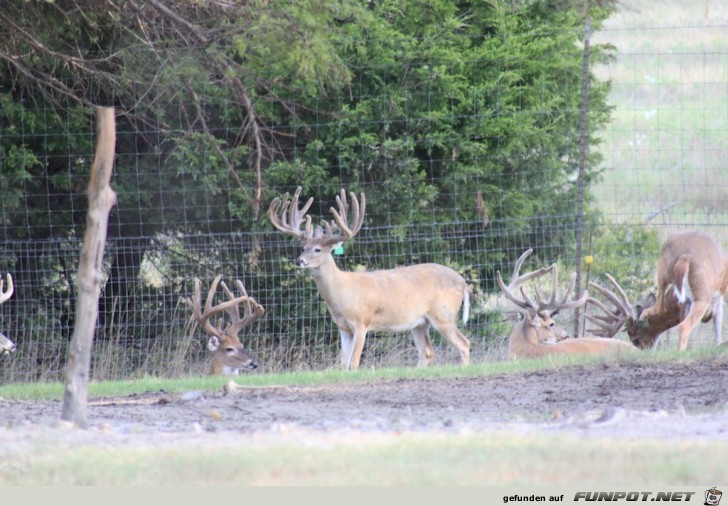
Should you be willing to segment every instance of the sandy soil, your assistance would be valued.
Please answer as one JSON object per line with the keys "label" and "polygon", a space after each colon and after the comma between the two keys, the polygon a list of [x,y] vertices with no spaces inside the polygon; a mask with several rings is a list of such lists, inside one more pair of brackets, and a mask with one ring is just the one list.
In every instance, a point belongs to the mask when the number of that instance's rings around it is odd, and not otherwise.
{"label": "sandy soil", "polygon": [[[497,430],[558,433],[566,432],[584,437],[644,438],[728,441],[728,356],[724,355],[704,361],[667,364],[606,364],[595,366],[573,366],[518,375],[418,380],[405,379],[374,383],[308,387],[224,388],[216,392],[158,393],[92,400],[89,407],[90,431],[69,430],[70,442],[108,445],[181,445],[203,440],[208,444],[230,445],[233,440],[277,445],[286,441],[305,444],[332,444],[338,441],[352,442],[366,434],[368,438],[406,433],[479,433]],[[0,448],[33,443],[39,436],[65,427],[59,423],[62,402],[0,400]]]}

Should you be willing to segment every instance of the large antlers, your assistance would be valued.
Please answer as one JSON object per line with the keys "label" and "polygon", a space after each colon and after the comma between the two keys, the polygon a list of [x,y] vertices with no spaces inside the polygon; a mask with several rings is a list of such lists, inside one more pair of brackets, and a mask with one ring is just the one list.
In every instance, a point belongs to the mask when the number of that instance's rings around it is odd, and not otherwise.
{"label": "large antlers", "polygon": [[634,312],[633,307],[623,289],[614,279],[610,274],[606,274],[607,278],[615,287],[619,295],[593,282],[589,282],[589,286],[601,294],[610,302],[615,306],[611,308],[599,300],[593,297],[588,297],[588,302],[600,309],[605,314],[601,315],[585,315],[586,319],[597,326],[599,328],[587,329],[590,334],[600,337],[612,337],[617,334],[622,327],[629,318],[634,318]]}
{"label": "large antlers", "polygon": [[[349,212],[349,207],[345,191],[341,188],[340,195],[336,199],[338,211],[331,207],[330,210],[339,229],[342,235],[338,240],[348,240],[355,236],[359,231],[363,223],[365,212],[366,204],[365,193],[360,193],[360,203],[353,192],[350,193],[352,204],[352,216],[353,226],[350,228],[347,217]],[[332,237],[332,226],[329,222],[321,221],[326,229],[325,237]]]}
{"label": "large antlers", "polygon": [[[358,233],[364,221],[366,202],[364,193],[361,193],[359,200],[354,193],[350,193],[352,226],[348,222],[349,208],[346,192],[342,189],[336,199],[338,210],[331,207],[330,211],[334,218],[333,222],[324,220],[321,223],[322,227],[313,228],[310,215],[306,214],[314,199],[309,197],[309,201],[299,210],[299,199],[302,188],[298,187],[294,194],[293,199],[289,201],[289,193],[285,194],[282,199],[277,197],[271,203],[268,210],[268,215],[271,222],[277,229],[284,233],[298,238],[303,241],[314,239],[320,240],[324,244],[333,244],[350,239]],[[305,220],[305,227],[301,228]]]}
{"label": "large antlers", "polygon": [[[223,281],[222,286],[229,300],[213,306],[213,302],[217,287],[223,275],[218,275],[213,281],[206,300],[204,311],[201,306],[201,280],[195,277],[194,297],[188,297],[186,301],[198,323],[210,337],[214,336],[221,339],[223,335],[236,336],[245,327],[262,317],[265,312],[264,308],[248,295],[243,284],[240,280],[235,280],[242,295],[236,297]],[[227,312],[233,321],[223,328],[221,325],[215,326],[209,321],[211,317],[224,311]],[[245,307],[244,317],[240,316],[239,307],[242,303]]]}
{"label": "large antlers", "polygon": [[[313,201],[312,196],[307,202],[302,209],[298,209],[298,204],[300,195],[302,188],[298,187],[293,196],[293,201],[289,200],[289,193],[286,193],[283,198],[276,197],[271,203],[268,210],[268,215],[272,224],[282,232],[304,240],[313,236],[313,228],[311,224],[311,217],[306,214]],[[305,230],[301,230],[301,226],[305,217],[306,224]]]}
{"label": "large antlers", "polygon": [[[538,312],[546,310],[553,311],[574,308],[582,305],[586,302],[588,295],[586,289],[579,299],[567,302],[568,298],[575,286],[575,273],[572,273],[569,286],[563,297],[557,301],[557,287],[558,269],[556,264],[551,265],[523,275],[518,275],[525,259],[532,253],[533,249],[528,249],[519,258],[515,265],[510,284],[506,286],[502,279],[500,271],[497,271],[497,281],[506,298],[522,309],[530,309]],[[528,296],[522,286],[525,282],[544,275],[550,272],[552,273],[552,285],[551,298],[547,301],[543,300],[539,289],[534,284],[535,300]],[[519,287],[522,298],[517,297],[514,292]]]}

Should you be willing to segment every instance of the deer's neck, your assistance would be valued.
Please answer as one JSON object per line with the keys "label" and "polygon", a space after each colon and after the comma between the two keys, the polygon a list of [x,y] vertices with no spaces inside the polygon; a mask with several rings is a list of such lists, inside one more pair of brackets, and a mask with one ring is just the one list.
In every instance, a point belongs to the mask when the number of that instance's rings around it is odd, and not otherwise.
{"label": "deer's neck", "polygon": [[340,290],[344,289],[343,280],[346,274],[345,272],[340,270],[336,264],[332,256],[329,255],[321,265],[311,270],[311,272],[320,295],[328,302],[335,300]]}
{"label": "deer's neck", "polygon": [[681,320],[681,307],[674,296],[668,297],[663,294],[658,299],[656,303],[652,308],[648,308],[645,313],[648,317],[650,331],[655,334],[658,335],[679,324]]}
{"label": "deer's neck", "polygon": [[517,324],[509,338],[508,347],[509,356],[514,357],[526,357],[531,356],[538,347],[538,331],[524,320]]}
{"label": "deer's neck", "polygon": [[681,312],[679,308],[671,312],[665,312],[653,313],[649,318],[649,325],[645,332],[648,335],[654,339],[663,333],[679,324],[681,320]]}

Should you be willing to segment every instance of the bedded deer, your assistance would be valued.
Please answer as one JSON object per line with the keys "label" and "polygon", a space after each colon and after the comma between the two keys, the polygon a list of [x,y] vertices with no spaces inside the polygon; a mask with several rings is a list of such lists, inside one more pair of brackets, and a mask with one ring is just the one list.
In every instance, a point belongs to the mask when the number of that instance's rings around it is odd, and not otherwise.
{"label": "bedded deer", "polygon": [[[529,249],[522,254],[516,262],[510,283],[506,286],[497,270],[497,281],[505,297],[520,308],[521,321],[514,327],[508,340],[508,356],[511,360],[516,359],[535,358],[550,355],[599,354],[634,351],[634,347],[622,341],[597,337],[583,337],[576,339],[570,339],[567,332],[555,322],[554,317],[560,310],[577,308],[586,302],[589,293],[585,291],[579,299],[567,301],[575,286],[575,272],[571,277],[569,286],[562,298],[557,301],[557,285],[558,271],[556,263],[522,275],[519,274],[523,263],[533,250]],[[552,277],[552,291],[549,300],[544,301],[538,288],[534,285],[535,298],[531,298],[521,286],[526,282],[550,273]],[[518,289],[521,293],[521,299],[514,293]]]}
{"label": "bedded deer", "polygon": [[336,264],[331,252],[340,244],[352,238],[359,232],[364,220],[366,201],[363,192],[359,199],[350,192],[352,225],[348,219],[350,208],[344,189],[336,199],[338,210],[331,208],[334,221],[322,221],[322,225],[314,228],[307,212],[313,201],[313,197],[299,210],[299,197],[302,190],[299,186],[291,200],[288,194],[271,202],[268,213],[271,223],[283,233],[298,238],[303,244],[303,251],[296,261],[296,265],[310,272],[332,318],[339,329],[341,345],[341,364],[344,369],[358,369],[367,331],[403,332],[411,331],[418,353],[418,367],[425,367],[434,359],[434,353],[428,333],[431,326],[439,332],[459,351],[463,365],[469,364],[470,342],[457,327],[458,310],[463,306],[463,321],[467,323],[471,292],[464,278],[452,269],[439,264],[429,263],[365,272],[341,271]]}
{"label": "bedded deer", "polygon": [[[6,276],[7,282],[7,289],[3,288],[4,282],[0,277],[0,304],[4,303],[13,295],[14,287],[12,277],[8,272]],[[0,334],[0,355],[5,355],[14,352],[16,348],[15,344],[11,340],[1,333]]]}
{"label": "bedded deer", "polygon": [[672,234],[663,245],[657,267],[657,294],[650,293],[643,305],[632,305],[622,287],[607,273],[607,278],[615,287],[617,294],[595,283],[590,283],[591,287],[604,296],[615,307],[610,307],[591,297],[590,302],[600,306],[605,316],[588,318],[600,327],[595,333],[607,337],[613,336],[624,326],[633,344],[642,349],[654,347],[660,335],[669,329],[677,326],[679,336],[678,349],[683,352],[687,347],[691,331],[701,321],[706,323],[713,319],[716,346],[721,343],[721,329],[723,317],[723,297],[728,287],[728,256],[722,247],[707,232],[690,231]]}
{"label": "bedded deer", "polygon": [[[195,277],[194,295],[185,299],[188,306],[193,311],[193,316],[209,337],[207,347],[213,354],[210,370],[210,375],[239,375],[240,371],[251,370],[257,368],[257,363],[245,350],[238,336],[239,332],[244,328],[261,318],[265,312],[264,308],[248,295],[243,284],[240,280],[235,280],[242,295],[236,297],[223,281],[221,285],[229,300],[213,306],[213,300],[223,275],[218,275],[214,280],[209,291],[203,311],[201,303],[201,281]],[[215,326],[210,322],[210,318],[223,312],[227,313],[232,320],[224,326],[221,318]],[[244,308],[244,316],[240,316],[239,308],[242,304]]]}

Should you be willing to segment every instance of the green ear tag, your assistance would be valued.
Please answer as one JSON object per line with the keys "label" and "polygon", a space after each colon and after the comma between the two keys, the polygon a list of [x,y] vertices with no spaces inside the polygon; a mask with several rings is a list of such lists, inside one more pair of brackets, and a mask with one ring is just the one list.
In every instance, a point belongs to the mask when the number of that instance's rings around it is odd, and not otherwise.
{"label": "green ear tag", "polygon": [[344,249],[343,244],[341,244],[333,250],[333,254],[336,255],[343,255],[344,253]]}

